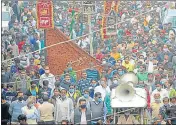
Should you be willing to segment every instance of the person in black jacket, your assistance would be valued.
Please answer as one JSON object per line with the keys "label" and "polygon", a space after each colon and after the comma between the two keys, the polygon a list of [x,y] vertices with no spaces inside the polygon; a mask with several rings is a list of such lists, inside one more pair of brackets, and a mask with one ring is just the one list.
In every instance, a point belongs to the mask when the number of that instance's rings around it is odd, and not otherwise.
{"label": "person in black jacket", "polygon": [[10,105],[10,104],[6,102],[5,96],[2,96],[1,99],[1,124],[3,125],[7,125],[7,124],[9,121],[11,117],[10,116],[9,111],[8,113]]}
{"label": "person in black jacket", "polygon": [[74,124],[91,124],[91,113],[90,109],[87,109],[86,106],[86,100],[84,99],[80,99],[79,102],[79,107],[77,107],[74,111]]}

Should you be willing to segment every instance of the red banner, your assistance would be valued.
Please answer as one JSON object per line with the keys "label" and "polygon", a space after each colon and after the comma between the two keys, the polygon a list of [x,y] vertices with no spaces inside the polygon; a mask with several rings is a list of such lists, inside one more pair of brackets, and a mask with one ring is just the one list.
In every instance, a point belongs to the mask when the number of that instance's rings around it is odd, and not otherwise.
{"label": "red banner", "polygon": [[48,1],[44,0],[46,1],[42,0],[44,1],[38,1],[37,4],[37,28],[47,29],[48,28],[54,28],[53,15],[53,5],[52,1]]}

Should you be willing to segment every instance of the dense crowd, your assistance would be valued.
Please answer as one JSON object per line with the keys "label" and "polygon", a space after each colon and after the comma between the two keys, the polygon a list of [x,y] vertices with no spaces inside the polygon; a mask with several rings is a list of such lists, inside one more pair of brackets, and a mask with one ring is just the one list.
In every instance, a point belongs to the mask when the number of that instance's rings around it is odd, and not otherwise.
{"label": "dense crowd", "polygon": [[[8,29],[2,31],[1,58],[2,56],[1,93],[2,96],[1,101],[1,123],[6,124],[10,122],[13,124],[20,122],[20,124],[84,124],[110,124],[114,123],[113,118],[113,110],[110,104],[110,97],[111,91],[121,84],[119,79],[125,74],[131,72],[137,75],[139,82],[135,87],[145,89],[147,93],[147,107],[144,109],[150,114],[145,121],[147,123],[151,122],[154,124],[176,124],[176,32],[172,27],[172,23],[162,24],[160,15],[161,11],[167,11],[168,8],[173,9],[173,5],[165,2],[134,1],[134,2],[121,1],[119,7],[117,15],[119,20],[124,22],[118,24],[117,33],[104,40],[100,31],[93,34],[93,43],[94,57],[102,63],[103,70],[101,72],[97,70],[95,65],[91,63],[89,68],[82,71],[81,78],[78,79],[76,72],[69,63],[62,75],[53,75],[46,63],[45,57],[46,53],[43,49],[45,46],[44,31],[36,28],[36,3],[25,1],[11,2],[4,5],[10,7],[14,10],[8,25]],[[66,34],[70,37],[70,30],[71,14],[69,10],[70,5],[65,2],[61,4],[54,4],[54,18],[55,26],[57,26]],[[124,113],[121,113],[117,120],[117,124],[140,124],[139,113],[136,117],[128,110],[124,109]],[[79,37],[88,33],[88,25],[81,17],[77,19],[72,32],[74,38]],[[95,19],[92,24],[92,30],[100,29],[101,25],[101,18],[103,3],[97,3],[97,14],[91,16]],[[88,35],[75,41],[81,48],[89,52],[90,40]],[[79,2],[75,8],[79,10],[81,5]]]}

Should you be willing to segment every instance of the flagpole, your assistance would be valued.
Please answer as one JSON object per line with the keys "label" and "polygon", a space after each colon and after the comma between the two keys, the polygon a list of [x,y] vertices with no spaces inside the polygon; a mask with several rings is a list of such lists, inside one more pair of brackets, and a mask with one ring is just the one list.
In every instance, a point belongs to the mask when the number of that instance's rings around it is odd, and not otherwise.
{"label": "flagpole", "polygon": [[93,33],[92,35],[91,22],[91,14],[92,13],[88,14],[88,19],[89,29],[89,33],[90,47],[90,55],[93,56],[93,50],[92,41],[92,37]]}

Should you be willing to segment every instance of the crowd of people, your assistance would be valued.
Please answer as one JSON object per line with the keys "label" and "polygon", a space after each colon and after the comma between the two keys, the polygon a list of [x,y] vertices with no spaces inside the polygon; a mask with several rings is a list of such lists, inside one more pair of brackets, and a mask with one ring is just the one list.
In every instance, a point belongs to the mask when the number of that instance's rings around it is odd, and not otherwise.
{"label": "crowd of people", "polygon": [[[139,82],[135,87],[145,89],[147,93],[147,104],[146,111],[152,116],[145,119],[155,124],[176,124],[176,32],[172,27],[172,23],[163,24],[161,20],[160,13],[169,9],[173,9],[173,5],[165,2],[137,1],[132,2],[128,1],[121,1],[119,5],[117,16],[124,23],[118,23],[117,35],[112,35],[104,40],[100,31],[93,34],[93,41],[94,57],[102,63],[103,70],[100,72],[92,62],[89,68],[82,71],[81,78],[77,78],[77,74],[69,62],[63,74],[55,75],[51,73],[49,66],[47,66],[44,47],[45,47],[44,31],[36,28],[36,3],[25,1],[13,1],[11,2],[5,2],[4,6],[12,8],[13,12],[8,29],[2,30],[2,51],[1,55],[2,59],[1,90],[1,115],[1,123],[4,124],[10,123],[14,124],[18,123],[23,124],[113,124],[113,110],[110,103],[111,101],[110,97],[111,91],[121,84],[119,79],[125,74],[131,72],[137,75]],[[61,4],[54,4],[54,17],[55,25],[59,25],[61,30],[69,36],[70,32],[69,29],[71,21],[71,14],[68,10],[70,5],[64,2]],[[142,121],[128,110],[124,110],[115,122],[118,124],[138,124]],[[74,38],[79,37],[88,33],[88,24],[83,22],[82,18],[78,18],[72,31]],[[91,17],[96,19],[92,25],[92,30],[100,29],[101,25],[101,18],[103,3],[98,3],[97,14]],[[90,41],[88,35],[75,41],[83,50],[89,52]],[[82,4],[76,4],[78,9]]]}

